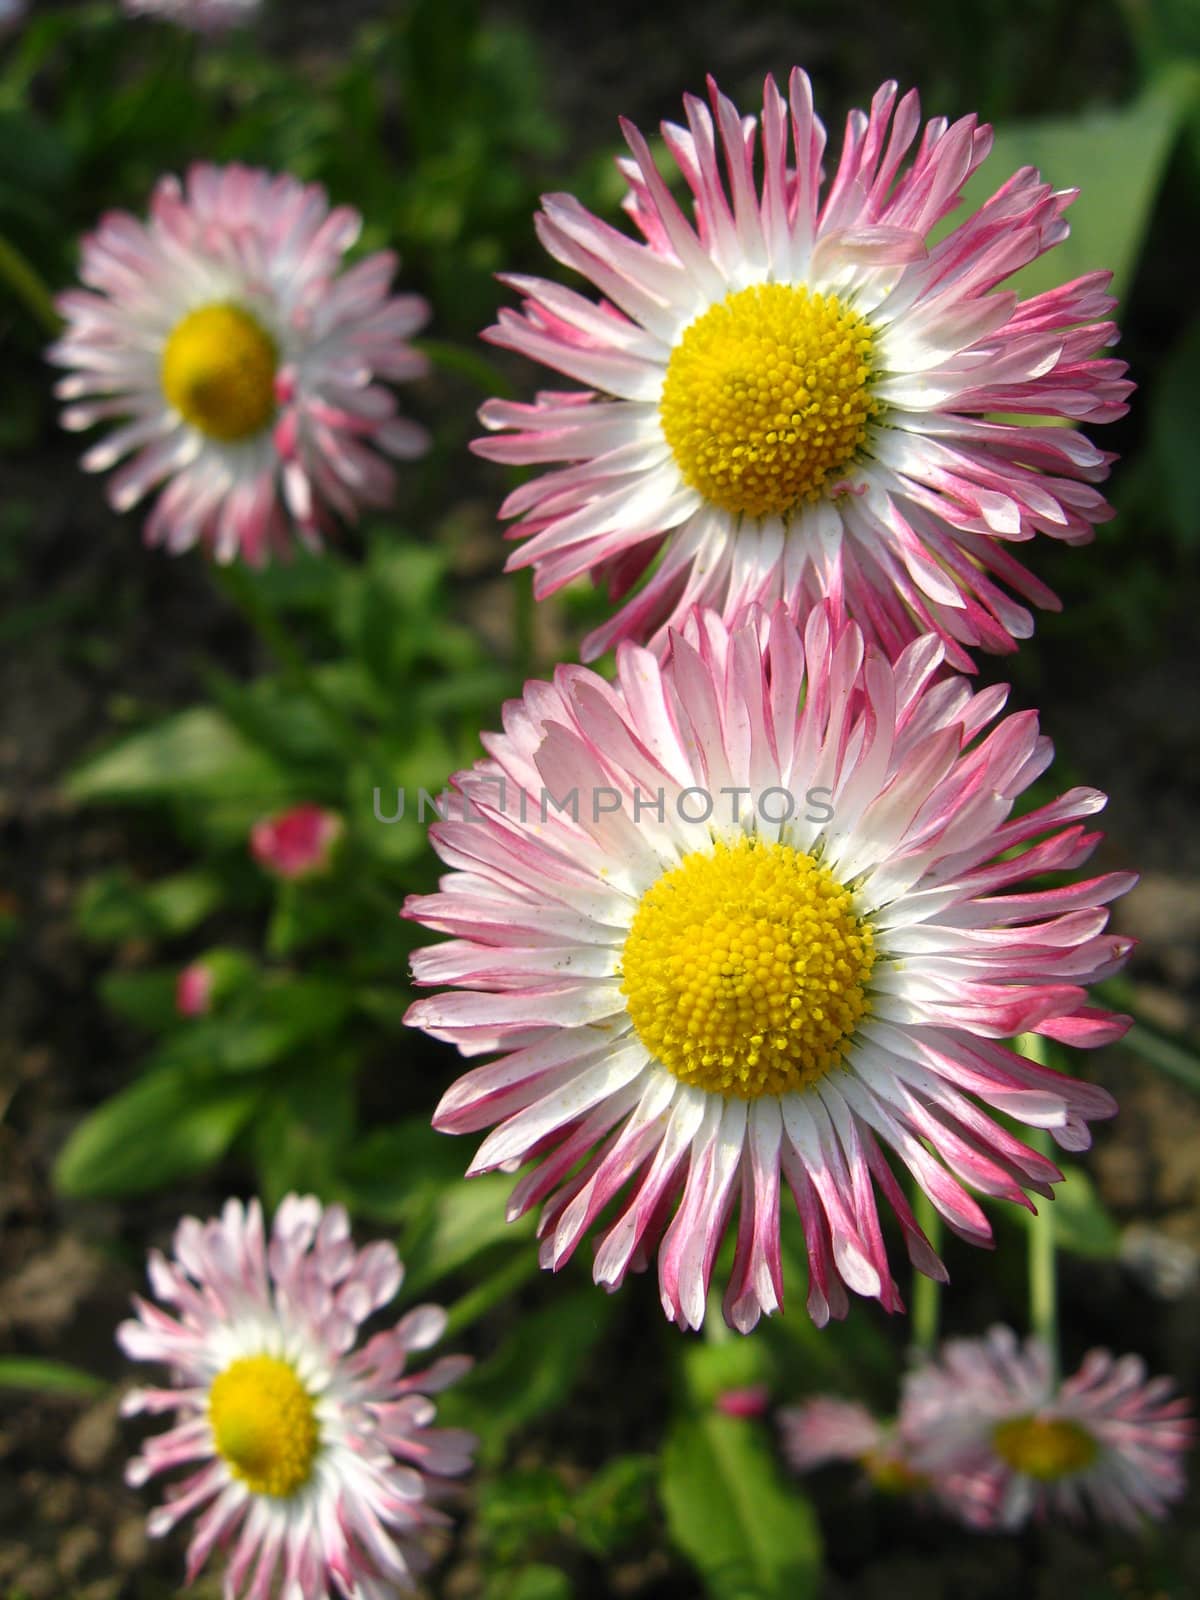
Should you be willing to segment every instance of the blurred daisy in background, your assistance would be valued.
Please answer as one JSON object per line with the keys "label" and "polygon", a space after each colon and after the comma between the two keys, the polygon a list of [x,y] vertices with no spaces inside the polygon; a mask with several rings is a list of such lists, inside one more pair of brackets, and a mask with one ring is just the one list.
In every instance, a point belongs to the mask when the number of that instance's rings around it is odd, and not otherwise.
{"label": "blurred daisy in background", "polygon": [[876,1418],[862,1403],[831,1396],[818,1396],[780,1410],[777,1417],[784,1455],[795,1472],[806,1473],[836,1461],[858,1463],[872,1486],[886,1493],[909,1493],[927,1490],[929,1481],[913,1467],[908,1444],[895,1423]]}
{"label": "blurred daisy in background", "polygon": [[1001,1041],[1027,1030],[1084,1047],[1120,1037],[1128,1021],[1088,1006],[1086,986],[1119,967],[1131,941],[1106,934],[1107,903],[1135,881],[1127,872],[1025,893],[1023,880],[1083,863],[1101,837],[1085,828],[1105,797],[1082,787],[1014,818],[1014,802],[1053,759],[1032,712],[995,721],[1006,692],[942,675],[943,645],[928,635],[889,663],[826,604],[813,612],[803,637],[783,609],[749,615],[732,633],[714,612],[697,612],[663,661],[637,645],[618,650],[616,683],[570,665],[505,707],[504,733],[483,737],[489,759],[455,778],[460,806],[430,834],[449,871],[436,894],[411,896],[404,913],[452,939],[413,955],[415,982],[457,989],[414,1003],[407,1021],[473,1056],[500,1051],[500,1060],[467,1072],[441,1099],[434,1126],[457,1134],[491,1128],[469,1171],[526,1169],[509,1202],[511,1218],[541,1202],[542,1264],[558,1269],[603,1215],[593,1275],[610,1290],[656,1253],[663,1310],[684,1329],[700,1325],[718,1248],[736,1209],[737,1245],[723,1309],[741,1332],[783,1304],[778,1217],[783,1183],[791,1189],[808,1239],[810,1314],[820,1323],[847,1313],[846,1287],[900,1310],[876,1208],[876,1188],[897,1214],[913,1262],[930,1276],[945,1277],[882,1150],[888,1145],[952,1227],[970,1241],[990,1242],[988,1219],[963,1185],[1028,1205],[1026,1190],[1050,1196],[1059,1171],[979,1107],[1051,1132],[1066,1150],[1088,1146],[1088,1121],[1116,1110],[1106,1091],[1031,1062]]}
{"label": "blurred daisy in background", "polygon": [[412,459],[428,447],[425,430],[397,415],[394,397],[380,380],[401,381],[422,375],[427,364],[407,341],[425,322],[429,309],[420,297],[390,293],[397,257],[380,251],[343,270],[343,257],[360,233],[361,217],[349,207],[330,208],[322,187],[240,166],[196,165],[183,185],[169,175],[155,189],[148,223],[122,212],[109,213],[83,242],[80,275],[85,288],[67,291],[56,302],[67,326],[49,357],[69,372],[56,386],[68,430],[118,424],[82,457],[86,470],[112,472],[110,503],[125,511],[159,490],[146,524],[146,541],[178,552],[200,542],[219,562],[241,556],[254,564],[289,545],[289,528],[313,545],[337,516],[353,521],[360,507],[388,504],[394,492],[394,472],[385,457]]}
{"label": "blurred daisy in background", "polygon": [[899,1418],[914,1460],[936,1483],[941,1504],[971,1527],[1012,1529],[1032,1517],[1078,1517],[1088,1510],[1103,1522],[1136,1527],[1143,1517],[1159,1519],[1185,1491],[1184,1457],[1196,1430],[1186,1400],[1175,1398],[1170,1378],[1147,1378],[1144,1362],[1134,1354],[1115,1359],[1107,1350],[1090,1350],[1075,1376],[1056,1382],[1047,1348],[1034,1336],[1021,1343],[1009,1328],[993,1327],[984,1338],[947,1340],[936,1359],[925,1360],[905,1381]]}
{"label": "blurred daisy in background", "polygon": [[523,308],[503,311],[485,336],[587,387],[540,394],[533,404],[489,400],[480,417],[494,436],[475,442],[481,456],[523,468],[562,463],[512,491],[503,509],[522,543],[509,568],[533,567],[539,596],[589,573],[618,600],[649,578],[583,645],[588,660],[626,636],[659,648],[696,603],[714,607],[731,624],[743,606],[784,600],[795,616],[829,595],[892,654],[918,633],[938,632],[952,664],[970,670],[969,647],[1006,651],[1032,631],[1032,615],[1006,591],[1045,607],[1058,602],[1009,549],[1041,532],[1076,545],[1112,513],[1095,486],[1111,460],[1073,428],[1037,426],[1039,418],[1102,423],[1125,413],[1125,364],[1096,355],[1117,338],[1103,271],[1022,300],[1003,281],[1066,237],[1071,191],[1056,191],[1025,167],[953,229],[940,228],[990,149],[991,131],[971,117],[922,123],[917,95],[884,83],[867,113],[852,111],[840,160],[823,192],[825,131],[814,113],[808,76],[794,70],[786,101],[768,78],[760,120],[746,117],[711,85],[712,112],[696,97],[685,98],[686,127],[664,122],[662,137],[693,198],[691,217],[679,207],[638,129],[622,125],[634,159],[622,161],[637,240],[596,218],[569,194],[547,195],[536,228],[549,254],[600,290],[599,303],[547,279],[509,275]]}
{"label": "blurred daisy in background", "polygon": [[148,1437],[126,1473],[134,1486],[175,1467],[190,1469],[149,1519],[150,1534],[161,1537],[194,1512],[198,1518],[188,1551],[188,1582],[194,1579],[215,1548],[228,1549],[224,1594],[265,1600],[279,1574],[283,1593],[301,1600],[323,1600],[332,1588],[354,1600],[380,1600],[411,1588],[413,1576],[428,1563],[421,1537],[447,1517],[430,1503],[448,1479],[469,1470],[475,1439],[460,1430],[432,1428],[435,1406],[428,1396],[458,1379],[471,1365],[468,1357],[445,1357],[423,1372],[405,1374],[408,1357],[438,1340],[447,1321],[440,1307],[421,1306],[356,1349],[359,1325],[394,1299],[404,1273],[394,1248],[384,1241],[356,1250],[344,1210],[292,1195],[280,1204],[268,1239],[259,1202],[228,1202],[219,1219],[181,1221],[170,1260],[152,1252],[148,1276],[157,1302],[136,1301],[137,1317],[119,1328],[118,1341],[131,1359],[161,1363],[171,1374],[171,1387],[136,1390],[125,1398],[125,1415],[174,1413],[169,1431]]}

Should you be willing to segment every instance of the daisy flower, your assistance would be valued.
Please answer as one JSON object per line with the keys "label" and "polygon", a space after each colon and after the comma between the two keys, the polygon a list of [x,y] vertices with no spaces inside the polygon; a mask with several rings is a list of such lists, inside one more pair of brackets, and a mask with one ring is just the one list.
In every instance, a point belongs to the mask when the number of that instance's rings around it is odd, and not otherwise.
{"label": "daisy flower", "polygon": [[135,16],[152,16],[177,23],[198,32],[219,32],[249,21],[260,10],[261,0],[123,0],[123,8],[127,14]]}
{"label": "daisy flower", "polygon": [[435,894],[409,897],[404,914],[453,938],[413,956],[415,982],[457,989],[415,1002],[406,1020],[469,1054],[502,1053],[455,1082],[437,1108],[435,1127],[460,1134],[492,1127],[469,1171],[528,1167],[511,1195],[512,1218],[541,1201],[542,1264],[557,1269],[599,1223],[594,1278],[611,1290],[656,1250],[663,1309],[685,1329],[700,1326],[717,1251],[735,1208],[739,1222],[724,1315],[742,1332],[782,1304],[779,1223],[782,1184],[791,1189],[808,1239],[810,1313],[820,1324],[847,1311],[846,1287],[899,1310],[876,1207],[876,1189],[897,1213],[913,1261],[930,1276],[945,1277],[882,1150],[888,1144],[952,1226],[971,1241],[990,1242],[990,1225],[960,1181],[1025,1204],[1027,1188],[1048,1196],[1059,1170],[989,1117],[977,1102],[1053,1134],[1070,1151],[1088,1145],[1087,1121],[1116,1110],[1108,1093],[1028,1061],[1001,1041],[1026,1030],[1085,1046],[1119,1037],[1128,1022],[1087,1006],[1085,985],[1119,965],[1131,942],[1105,934],[1106,903],[1135,881],[1125,872],[1029,893],[1016,887],[1030,875],[1078,866],[1100,838],[1083,826],[1105,797],[1082,788],[1014,819],[1013,802],[1052,760],[1032,712],[994,722],[1005,693],[939,675],[944,648],[934,635],[913,642],[892,665],[827,604],[813,611],[803,638],[783,608],[748,614],[732,633],[713,611],[696,613],[664,661],[627,641],[618,652],[615,686],[584,667],[566,665],[505,708],[503,733],[483,739],[490,758],[454,779],[459,803],[430,833],[450,871]]}
{"label": "daisy flower", "polygon": [[405,380],[423,373],[426,362],[406,341],[427,319],[427,304],[417,296],[390,294],[396,256],[379,251],[342,272],[342,258],[360,234],[361,218],[352,208],[330,208],[322,187],[239,166],[196,165],[183,185],[169,175],[157,184],[148,223],[122,212],[109,213],[83,242],[81,276],[86,288],[63,293],[57,303],[67,327],[48,355],[70,372],[57,384],[65,428],[78,430],[120,419],[120,424],[82,457],[86,470],[105,471],[124,461],[108,484],[110,502],[125,511],[163,485],[146,525],[146,541],[178,552],[200,542],[221,562],[241,555],[255,564],[287,546],[289,521],[307,544],[317,544],[333,513],[352,520],[360,507],[388,503],[395,476],[384,455],[411,459],[428,446],[424,430],[396,415],[394,397],[377,379]]}
{"label": "daisy flower", "polygon": [[489,400],[480,419],[496,435],[474,445],[488,459],[522,467],[564,463],[514,490],[503,508],[523,542],[508,566],[533,566],[540,596],[588,572],[618,600],[650,569],[648,580],[582,647],[588,660],[626,636],[658,648],[695,603],[715,608],[731,623],[742,606],[784,600],[796,616],[831,595],[891,654],[926,630],[942,635],[950,663],[971,670],[965,646],[1007,651],[1032,631],[1032,616],[1005,589],[1045,607],[1058,601],[1010,552],[1039,531],[1072,544],[1086,542],[1111,511],[1095,487],[1111,460],[1074,429],[1038,425],[1042,417],[1102,423],[1125,413],[1124,363],[1095,356],[1116,337],[1102,271],[1021,301],[1003,280],[1065,238],[1072,191],[1054,191],[1032,167],[1019,170],[973,214],[937,236],[992,142],[974,117],[922,123],[917,95],[885,82],[867,113],[852,111],[840,160],[823,193],[825,131],[814,113],[808,76],[793,71],[787,101],[768,77],[760,120],[744,116],[710,83],[713,110],[687,96],[685,126],[662,124],[664,142],[692,196],[692,218],[678,205],[637,128],[622,124],[633,157],[620,163],[630,188],[625,204],[641,239],[606,224],[565,193],[545,197],[536,228],[549,254],[598,288],[599,303],[547,279],[510,275],[503,280],[524,297],[521,311],[505,310],[485,336],[587,387],[540,394],[533,404]]}
{"label": "daisy flower", "polygon": [[231,1547],[223,1592],[228,1599],[266,1600],[279,1583],[288,1600],[322,1600],[334,1590],[352,1600],[381,1600],[412,1587],[412,1575],[428,1563],[419,1541],[428,1528],[448,1520],[429,1503],[447,1477],[468,1471],[475,1440],[461,1430],[429,1428],[436,1409],[428,1396],[457,1380],[470,1365],[469,1357],[446,1357],[421,1373],[404,1374],[408,1355],[432,1345],[444,1330],[446,1315],[438,1306],[421,1306],[356,1349],[359,1325],[392,1300],[404,1275],[394,1247],[384,1241],[356,1250],[344,1210],[293,1195],[281,1202],[268,1240],[259,1203],[228,1202],[219,1218],[180,1222],[172,1261],[153,1251],[148,1273],[158,1304],[136,1301],[137,1318],[121,1324],[117,1340],[130,1358],[169,1367],[172,1387],[136,1390],[124,1402],[125,1415],[175,1413],[174,1426],[146,1442],[126,1473],[134,1486],[177,1466],[191,1469],[149,1519],[150,1534],[162,1536],[195,1511],[200,1514],[188,1551],[188,1583],[194,1579],[215,1547]]}
{"label": "daisy flower", "polygon": [[858,1462],[872,1485],[886,1493],[906,1493],[927,1487],[926,1479],[912,1465],[908,1444],[895,1424],[878,1419],[861,1403],[823,1395],[781,1410],[778,1417],[784,1455],[795,1472],[806,1473],[833,1462]]}
{"label": "daisy flower", "polygon": [[1032,1515],[1078,1518],[1086,1508],[1103,1521],[1136,1527],[1143,1516],[1159,1519],[1186,1488],[1182,1460],[1195,1432],[1186,1401],[1174,1398],[1169,1378],[1147,1379],[1144,1363],[1133,1354],[1116,1359],[1106,1350],[1091,1350],[1076,1375],[1057,1384],[1046,1346],[1034,1336],[1021,1345],[1010,1328],[993,1327],[984,1339],[947,1341],[938,1359],[927,1361],[906,1378],[900,1421],[912,1444],[914,1458],[935,1479],[942,1504],[975,1528],[1016,1528]]}

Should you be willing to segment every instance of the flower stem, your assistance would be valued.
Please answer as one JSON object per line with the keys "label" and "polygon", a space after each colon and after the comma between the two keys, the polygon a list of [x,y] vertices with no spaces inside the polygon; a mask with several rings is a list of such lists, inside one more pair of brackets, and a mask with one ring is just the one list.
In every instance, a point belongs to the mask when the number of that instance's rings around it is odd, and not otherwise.
{"label": "flower stem", "polygon": [[[1041,1339],[1047,1350],[1053,1382],[1057,1382],[1060,1367],[1055,1229],[1053,1201],[1040,1200],[1036,1214],[1029,1221],[1028,1277],[1029,1285],[1029,1322],[1031,1330]],[[1048,1054],[1045,1042],[1039,1035],[1025,1033],[1017,1040],[1017,1049],[1029,1059],[1046,1066]],[[1028,1137],[1029,1145],[1043,1155],[1052,1155],[1052,1145],[1049,1135],[1042,1130],[1033,1130]]]}
{"label": "flower stem", "polygon": [[57,336],[61,329],[62,323],[50,292],[38,272],[20,251],[0,235],[0,279],[7,283],[16,299],[20,301],[49,335]]}
{"label": "flower stem", "polygon": [[[931,1354],[939,1336],[941,1284],[914,1268],[912,1290],[912,1341],[915,1349],[924,1354]],[[914,1197],[914,1217],[933,1250],[940,1254],[943,1234],[942,1219],[923,1188],[917,1185]]]}
{"label": "flower stem", "polygon": [[526,1247],[515,1251],[511,1258],[487,1278],[460,1298],[449,1310],[444,1338],[456,1335],[511,1295],[539,1270],[537,1254]]}
{"label": "flower stem", "polygon": [[294,688],[319,710],[341,751],[356,764],[365,754],[363,738],[350,720],[317,682],[310,666],[293,641],[283,623],[244,570],[236,564],[214,565],[211,569],[218,585],[251,625],[277,660],[284,676]]}

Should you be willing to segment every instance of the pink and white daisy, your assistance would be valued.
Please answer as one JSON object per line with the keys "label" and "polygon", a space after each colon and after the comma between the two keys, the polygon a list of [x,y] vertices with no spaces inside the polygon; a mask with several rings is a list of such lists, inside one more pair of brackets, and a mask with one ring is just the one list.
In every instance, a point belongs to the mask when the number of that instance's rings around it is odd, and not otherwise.
{"label": "pink and white daisy", "polygon": [[175,1413],[170,1430],[147,1439],[126,1473],[132,1485],[179,1466],[191,1469],[149,1519],[150,1534],[163,1536],[193,1512],[201,1513],[188,1550],[187,1582],[192,1582],[216,1547],[230,1552],[223,1591],[228,1599],[266,1600],[277,1588],[291,1600],[322,1600],[334,1590],[352,1600],[387,1600],[428,1563],[421,1541],[428,1528],[448,1521],[431,1503],[448,1478],[469,1470],[475,1439],[461,1430],[430,1428],[436,1408],[428,1396],[456,1381],[470,1365],[469,1357],[444,1357],[424,1372],[404,1374],[408,1357],[439,1339],[447,1318],[437,1306],[420,1306],[355,1349],[359,1326],[393,1299],[404,1275],[394,1247],[384,1241],[356,1250],[344,1210],[292,1195],[281,1202],[268,1240],[259,1203],[228,1202],[219,1219],[183,1219],[176,1233],[172,1261],[153,1251],[148,1272],[157,1302],[136,1301],[137,1319],[122,1323],[117,1338],[127,1356],[168,1366],[173,1386],[133,1391],[124,1402],[125,1415]]}
{"label": "pink and white daisy", "polygon": [[127,14],[135,16],[151,16],[170,21],[199,32],[216,33],[250,21],[260,8],[262,0],[123,0],[123,8]]}
{"label": "pink and white daisy", "polygon": [[388,504],[396,481],[385,456],[407,459],[423,454],[428,442],[424,429],[396,415],[394,395],[377,380],[404,381],[425,372],[425,360],[407,341],[427,319],[427,304],[419,296],[391,294],[395,254],[378,251],[343,271],[343,257],[359,235],[362,218],[349,207],[330,208],[323,188],[247,167],[196,165],[183,186],[171,175],[158,181],[148,223],[122,212],[109,213],[83,242],[80,288],[57,299],[67,327],[49,357],[71,371],[56,386],[68,430],[116,421],[121,424],[82,457],[86,470],[105,471],[124,461],[109,482],[110,502],[125,511],[162,486],[146,525],[146,541],[178,552],[200,542],[220,562],[241,555],[255,564],[288,546],[289,525],[311,546],[337,515],[352,521],[360,507]]}
{"label": "pink and white daisy", "polygon": [[778,1416],[783,1452],[789,1464],[797,1473],[806,1473],[833,1462],[857,1462],[871,1483],[883,1492],[908,1493],[928,1488],[928,1480],[913,1467],[908,1444],[895,1424],[877,1418],[862,1404],[830,1396],[819,1396],[780,1411]]}
{"label": "pink and white daisy", "polygon": [[881,1148],[888,1144],[959,1234],[987,1244],[992,1230],[963,1185],[1026,1204],[1026,1189],[1049,1195],[1059,1170],[992,1119],[978,1103],[1053,1134],[1070,1151],[1088,1145],[1087,1121],[1115,1111],[1108,1093],[1027,1060],[1001,1042],[1025,1030],[1087,1047],[1121,1036],[1127,1021],[1088,1007],[1085,985],[1118,967],[1131,942],[1105,934],[1106,904],[1135,880],[1121,872],[1054,889],[1021,892],[1022,879],[1084,862],[1100,837],[1083,826],[1105,797],[1082,788],[1016,818],[1013,803],[1053,757],[1032,712],[994,722],[1006,692],[939,675],[944,649],[935,635],[913,642],[892,665],[826,605],[813,611],[803,638],[781,605],[730,630],[714,612],[696,612],[664,661],[628,642],[618,651],[616,685],[574,665],[505,706],[503,733],[483,738],[490,758],[456,777],[459,811],[430,831],[449,872],[437,893],[410,897],[404,914],[453,938],[413,956],[415,982],[457,989],[415,1002],[406,1020],[472,1056],[500,1051],[500,1060],[467,1072],[441,1099],[434,1126],[458,1134],[492,1127],[469,1171],[527,1168],[510,1199],[511,1218],[541,1202],[541,1261],[558,1269],[598,1223],[594,1278],[610,1290],[655,1253],[665,1314],[687,1329],[700,1326],[718,1247],[735,1208],[738,1238],[724,1314],[742,1332],[783,1304],[778,1218],[783,1181],[792,1191],[808,1238],[810,1314],[820,1323],[847,1312],[846,1287],[899,1309],[876,1208],[876,1188],[897,1214],[914,1263],[934,1277],[945,1277]]}
{"label": "pink and white daisy", "polygon": [[1055,192],[1032,167],[1019,170],[979,209],[932,242],[991,146],[991,130],[974,119],[921,121],[918,97],[885,82],[867,113],[852,111],[834,178],[822,195],[825,137],[804,72],[792,72],[787,101],[768,77],[761,119],[745,117],[710,83],[713,110],[686,96],[686,127],[664,122],[662,136],[692,195],[693,217],[680,209],[637,128],[621,124],[634,158],[620,163],[630,189],[624,206],[643,237],[636,239],[593,216],[570,194],[547,195],[536,228],[549,254],[600,290],[599,303],[548,279],[511,275],[503,279],[525,298],[484,335],[587,387],[539,394],[533,404],[489,400],[480,417],[493,436],[474,445],[488,459],[523,467],[564,463],[514,490],[503,507],[523,544],[508,566],[535,568],[536,593],[547,595],[587,572],[619,600],[649,571],[647,581],[583,645],[586,660],[626,637],[658,646],[696,603],[715,608],[731,623],[744,605],[784,600],[795,616],[830,595],[892,654],[919,632],[941,634],[951,663],[969,671],[968,645],[1004,652],[1032,631],[1032,615],[1005,588],[1044,607],[1058,602],[1009,549],[1041,532],[1071,544],[1086,542],[1111,512],[1094,485],[1111,460],[1074,429],[1037,425],[1041,417],[1103,423],[1125,413],[1125,364],[1095,355],[1116,338],[1103,271],[1021,301],[1002,281],[1065,238],[1072,191]]}
{"label": "pink and white daisy", "polygon": [[1183,1456],[1195,1433],[1186,1400],[1173,1398],[1170,1378],[1147,1379],[1143,1361],[1133,1354],[1116,1359],[1106,1350],[1091,1350],[1076,1375],[1056,1383],[1048,1351],[1036,1336],[1020,1344],[1011,1329],[994,1326],[982,1340],[948,1340],[937,1359],[925,1362],[906,1378],[899,1419],[917,1462],[935,1480],[940,1502],[968,1525],[982,1529],[1018,1527],[1032,1515],[1079,1517],[1088,1509],[1103,1521],[1136,1527],[1142,1517],[1160,1518],[1185,1489]]}

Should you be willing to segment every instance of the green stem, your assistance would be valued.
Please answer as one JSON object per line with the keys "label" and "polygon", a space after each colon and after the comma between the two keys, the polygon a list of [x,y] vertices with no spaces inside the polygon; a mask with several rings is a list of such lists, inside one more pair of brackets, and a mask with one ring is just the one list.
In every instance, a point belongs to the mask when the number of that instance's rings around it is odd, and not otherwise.
{"label": "green stem", "polygon": [[[1029,1326],[1043,1342],[1049,1355],[1052,1381],[1057,1382],[1060,1367],[1055,1229],[1053,1202],[1041,1200],[1029,1226],[1028,1274],[1029,1292]],[[1042,1065],[1048,1065],[1048,1053],[1045,1041],[1038,1034],[1026,1033],[1017,1040],[1017,1049],[1028,1058]],[[1027,1136],[1030,1146],[1045,1156],[1052,1156],[1052,1140],[1044,1130],[1034,1130]]]}
{"label": "green stem", "polygon": [[[914,1268],[912,1288],[912,1341],[915,1349],[923,1354],[932,1354],[939,1336],[941,1284]],[[943,1234],[942,1219],[924,1189],[918,1184],[915,1191],[913,1208],[915,1219],[935,1253],[941,1253]]]}
{"label": "green stem", "polygon": [[0,279],[7,283],[14,295],[52,337],[60,334],[62,323],[51,295],[37,270],[8,240],[0,236]]}
{"label": "green stem", "polygon": [[436,368],[465,377],[489,397],[511,398],[513,394],[512,386],[500,371],[492,363],[469,348],[438,340],[421,339],[413,341],[414,348],[425,355]]}
{"label": "green stem", "polygon": [[509,1297],[538,1271],[537,1252],[523,1247],[491,1275],[463,1296],[449,1309],[444,1337],[455,1336]]}
{"label": "green stem", "polygon": [[278,662],[286,680],[321,712],[337,744],[347,758],[356,764],[364,754],[364,740],[359,731],[317,682],[310,666],[296,646],[282,623],[243,568],[235,564],[223,565],[212,564],[211,569],[218,584],[263,640]]}

